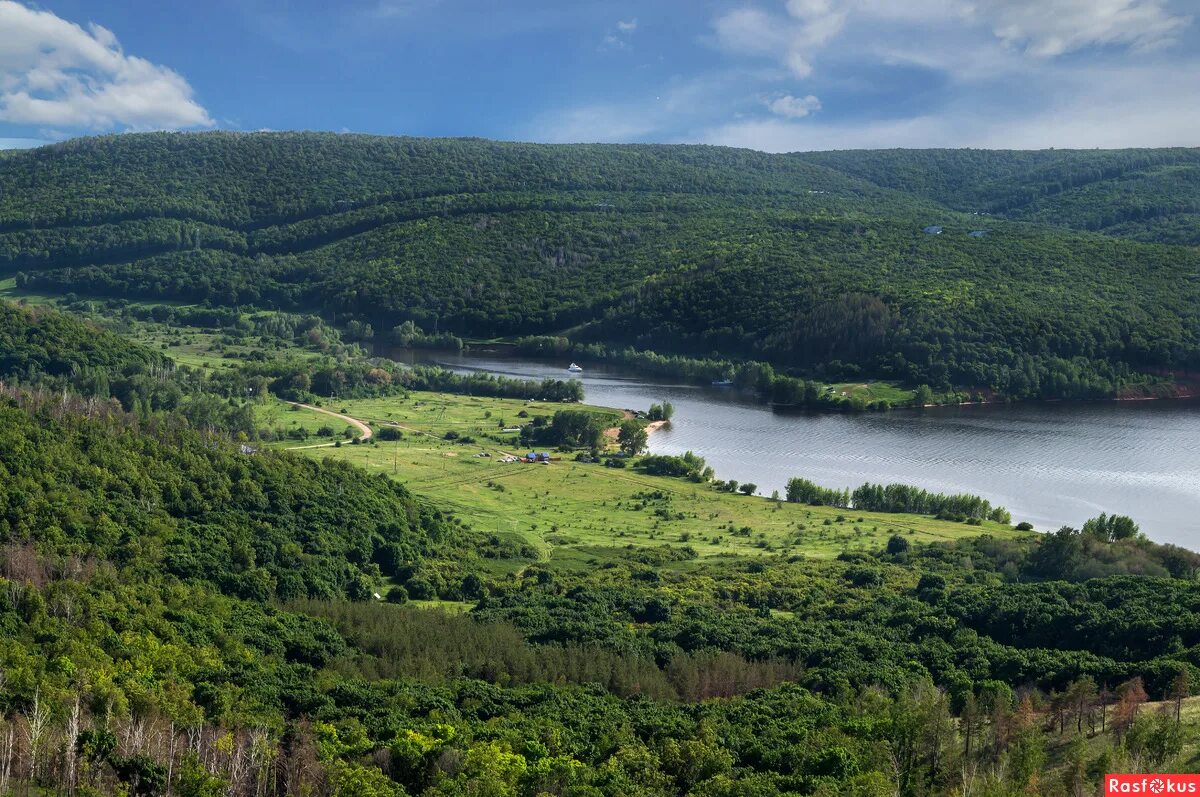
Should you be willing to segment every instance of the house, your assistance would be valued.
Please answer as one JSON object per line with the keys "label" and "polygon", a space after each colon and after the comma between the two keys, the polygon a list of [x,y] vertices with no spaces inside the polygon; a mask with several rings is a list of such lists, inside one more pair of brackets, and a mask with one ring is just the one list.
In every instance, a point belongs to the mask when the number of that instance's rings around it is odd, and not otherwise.
{"label": "house", "polygon": [[944,231],[942,226],[931,225],[924,228],[923,232],[927,234],[940,234]]}

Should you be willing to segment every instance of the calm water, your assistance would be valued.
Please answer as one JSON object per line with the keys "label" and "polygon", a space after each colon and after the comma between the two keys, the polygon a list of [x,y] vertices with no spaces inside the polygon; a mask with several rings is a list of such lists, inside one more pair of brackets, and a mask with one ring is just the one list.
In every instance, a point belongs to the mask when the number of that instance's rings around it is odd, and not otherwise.
{"label": "calm water", "polygon": [[[1079,524],[1103,511],[1132,515],[1152,538],[1200,549],[1200,401],[1066,403],[947,408],[856,414],[781,414],[729,389],[681,385],[633,376],[629,372],[582,363],[587,403],[645,410],[652,402],[671,401],[677,410],[672,425],[650,436],[651,452],[678,454],[689,449],[705,457],[720,478],[756,483],[763,494],[780,489],[791,476],[803,476],[828,487],[853,487],[865,482],[899,481],[938,491],[975,493],[1012,510],[1014,521],[1027,520],[1041,530]],[[563,364],[466,354],[431,358],[456,370],[479,370],[525,378],[570,378]]]}

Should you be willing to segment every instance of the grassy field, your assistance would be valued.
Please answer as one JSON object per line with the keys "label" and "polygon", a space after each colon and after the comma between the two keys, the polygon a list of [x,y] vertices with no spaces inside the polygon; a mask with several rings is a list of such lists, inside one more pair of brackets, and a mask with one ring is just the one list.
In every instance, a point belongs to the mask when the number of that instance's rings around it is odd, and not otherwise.
{"label": "grassy field", "polygon": [[850,397],[857,397],[867,402],[886,400],[895,405],[902,405],[911,402],[914,394],[912,390],[903,388],[891,383],[874,381],[865,383],[842,383],[830,385],[830,389],[833,393]]}
{"label": "grassy field", "polygon": [[[1011,528],[989,522],[980,527],[916,516],[861,512],[774,502],[768,498],[725,493],[681,479],[646,475],[632,467],[621,469],[574,461],[573,453],[549,464],[503,463],[503,455],[524,453],[515,433],[501,430],[529,420],[517,415],[550,415],[562,405],[431,393],[413,393],[406,397],[340,401],[326,407],[369,423],[376,429],[397,426],[402,439],[299,451],[308,455],[337,457],[376,472],[386,473],[443,508],[451,509],[477,532],[501,536],[535,548],[543,559],[563,568],[580,568],[667,545],[669,553],[649,552],[655,559],[674,560],[674,565],[685,568],[688,561],[727,557],[802,556],[829,559],[844,551],[881,548],[891,534],[900,533],[915,541],[949,540],[978,534],[1015,535]],[[614,424],[620,416],[618,411],[592,407]],[[451,430],[459,439],[444,439]]]}
{"label": "grassy field", "polygon": [[[310,439],[306,441],[293,440],[269,443],[270,447],[283,448],[347,439],[357,435],[352,426],[330,416],[309,411],[295,405],[279,400],[272,400],[256,407],[256,417],[260,427],[289,432],[302,429],[310,435]],[[321,428],[332,430],[332,434],[323,438],[316,435]]]}

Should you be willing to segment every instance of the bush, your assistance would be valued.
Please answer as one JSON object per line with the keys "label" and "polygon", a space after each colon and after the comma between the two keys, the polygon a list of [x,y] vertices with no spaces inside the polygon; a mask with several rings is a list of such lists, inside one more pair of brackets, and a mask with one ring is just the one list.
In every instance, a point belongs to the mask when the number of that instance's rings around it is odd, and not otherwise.
{"label": "bush", "polygon": [[409,597],[415,600],[433,600],[436,596],[436,592],[430,581],[423,577],[419,576],[414,576],[407,581],[405,586]]}
{"label": "bush", "polygon": [[387,593],[386,597],[387,603],[398,604],[403,604],[408,602],[410,595],[404,586],[397,585],[392,587]]}
{"label": "bush", "polygon": [[872,568],[855,566],[847,569],[844,575],[845,579],[854,585],[860,587],[867,587],[878,586],[883,583],[883,577],[881,572]]}

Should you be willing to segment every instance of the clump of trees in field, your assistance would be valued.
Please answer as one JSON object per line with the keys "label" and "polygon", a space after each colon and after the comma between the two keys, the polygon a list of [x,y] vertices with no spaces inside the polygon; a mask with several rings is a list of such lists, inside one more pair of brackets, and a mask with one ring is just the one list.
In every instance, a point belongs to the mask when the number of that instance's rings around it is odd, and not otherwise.
{"label": "clump of trees in field", "polygon": [[993,507],[987,500],[977,496],[962,494],[950,495],[931,492],[920,488],[902,484],[877,485],[868,483],[853,490],[825,488],[807,479],[797,477],[789,480],[786,489],[786,501],[793,503],[856,509],[865,511],[933,515],[941,519],[964,521],[990,520],[1006,524],[1011,523],[1011,516],[1003,507]]}

